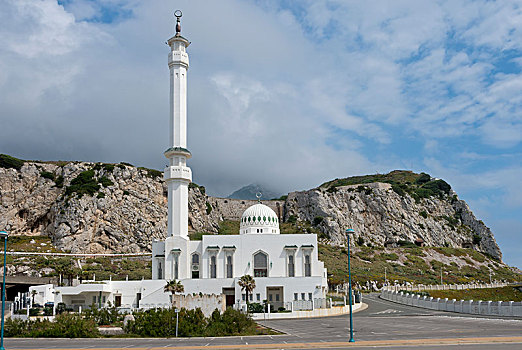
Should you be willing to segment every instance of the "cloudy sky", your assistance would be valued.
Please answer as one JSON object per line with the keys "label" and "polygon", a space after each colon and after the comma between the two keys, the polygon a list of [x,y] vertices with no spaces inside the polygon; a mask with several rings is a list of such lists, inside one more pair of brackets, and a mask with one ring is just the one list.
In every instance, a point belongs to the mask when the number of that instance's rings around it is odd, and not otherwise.
{"label": "cloudy sky", "polygon": [[168,48],[164,43],[174,32],[174,9],[183,10],[183,35],[191,41],[188,95],[190,164],[195,182],[206,186],[210,194],[225,195],[244,185],[258,181],[282,192],[311,188],[336,177],[387,172],[396,169],[424,171],[448,181],[481,220],[491,227],[508,263],[522,267],[522,7],[520,1],[340,1],[315,1],[227,0],[213,1],[63,0],[1,0],[0,5],[0,151],[23,159],[125,162],[161,170],[166,162],[162,154],[168,143]]}

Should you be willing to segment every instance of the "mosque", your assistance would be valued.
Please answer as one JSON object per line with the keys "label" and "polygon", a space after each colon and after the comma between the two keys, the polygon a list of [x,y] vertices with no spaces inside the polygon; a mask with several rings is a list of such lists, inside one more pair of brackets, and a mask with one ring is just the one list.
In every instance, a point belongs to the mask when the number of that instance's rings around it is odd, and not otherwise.
{"label": "mosque", "polygon": [[38,292],[36,302],[62,302],[72,308],[87,307],[94,303],[101,308],[109,304],[126,309],[171,307],[170,294],[163,290],[168,280],[180,280],[184,287],[184,294],[225,294],[226,306],[240,307],[246,303],[246,296],[237,282],[244,274],[253,276],[257,286],[249,296],[250,302],[268,302],[276,308],[294,309],[305,301],[313,307],[325,300],[327,289],[327,272],[318,256],[317,234],[280,234],[279,219],[273,210],[260,202],[245,210],[241,218],[239,235],[203,235],[200,241],[190,240],[188,234],[188,186],[192,179],[191,169],[186,164],[191,155],[187,147],[187,73],[189,66],[189,57],[187,51],[190,42],[181,35],[181,12],[177,12],[176,34],[166,42],[169,47],[168,64],[170,71],[170,109],[169,148],[163,153],[169,162],[164,171],[164,179],[168,185],[168,227],[167,238],[163,241],[154,241],[152,245],[152,279],[137,281],[105,281],[94,283],[83,283],[73,287],[55,287],[51,285],[30,287]]}

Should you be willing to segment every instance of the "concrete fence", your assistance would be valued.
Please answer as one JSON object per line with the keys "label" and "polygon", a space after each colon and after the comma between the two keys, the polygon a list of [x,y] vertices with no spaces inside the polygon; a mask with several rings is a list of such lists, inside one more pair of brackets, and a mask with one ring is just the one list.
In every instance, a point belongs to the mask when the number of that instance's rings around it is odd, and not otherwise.
{"label": "concrete fence", "polygon": [[381,290],[394,291],[398,291],[402,290],[409,291],[420,291],[443,290],[456,290],[471,289],[494,288],[503,287],[508,285],[508,283],[492,283],[490,284],[455,284],[433,285],[425,285],[421,284],[415,285],[396,285],[384,286]]}
{"label": "concrete fence", "polygon": [[496,302],[490,301],[458,300],[445,298],[445,299],[422,296],[403,292],[399,292],[387,290],[382,290],[380,297],[383,299],[406,305],[409,305],[428,309],[452,312],[461,313],[482,315],[509,316],[522,317],[522,302],[506,301],[500,301]]}

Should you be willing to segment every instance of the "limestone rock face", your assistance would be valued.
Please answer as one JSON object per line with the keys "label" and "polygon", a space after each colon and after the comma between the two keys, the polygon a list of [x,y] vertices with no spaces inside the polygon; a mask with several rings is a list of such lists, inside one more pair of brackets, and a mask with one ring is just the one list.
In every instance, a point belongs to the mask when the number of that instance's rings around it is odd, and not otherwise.
{"label": "limestone rock face", "polygon": [[320,221],[319,228],[328,235],[332,244],[339,245],[346,245],[345,229],[351,228],[355,231],[351,244],[360,238],[367,244],[377,245],[396,244],[400,242],[418,242],[430,246],[471,247],[500,259],[501,252],[489,228],[481,221],[477,220],[464,200],[459,200],[454,192],[447,198],[430,197],[416,202],[409,194],[400,195],[393,191],[391,185],[386,183],[370,183],[363,186],[356,185],[337,187],[336,191],[331,193],[321,188],[289,194],[285,204],[285,221],[293,214],[299,220],[314,222]]}
{"label": "limestone rock face", "polygon": [[[112,165],[83,162],[51,163],[25,162],[20,170],[0,168],[0,230],[5,230],[12,234],[49,236],[57,248],[73,252],[133,252],[150,251],[153,239],[164,239],[167,227],[167,187],[158,172],[123,164]],[[287,220],[292,216],[299,220],[313,222],[328,237],[327,242],[336,245],[345,245],[344,229],[352,227],[355,231],[354,241],[360,238],[367,244],[382,244],[391,242],[423,240],[426,245],[460,247],[466,244],[501,259],[501,252],[491,232],[482,221],[476,219],[465,202],[458,199],[454,193],[451,200],[432,197],[418,202],[408,195],[401,196],[394,192],[389,184],[371,183],[363,186],[348,186],[338,187],[332,192],[321,189],[290,193],[285,201],[265,201],[282,219]],[[244,210],[256,201],[217,198],[206,196],[202,187],[192,186],[189,190],[189,231],[217,233],[222,220],[239,220]],[[81,173],[91,171],[93,184],[98,187],[80,196],[73,185]]]}

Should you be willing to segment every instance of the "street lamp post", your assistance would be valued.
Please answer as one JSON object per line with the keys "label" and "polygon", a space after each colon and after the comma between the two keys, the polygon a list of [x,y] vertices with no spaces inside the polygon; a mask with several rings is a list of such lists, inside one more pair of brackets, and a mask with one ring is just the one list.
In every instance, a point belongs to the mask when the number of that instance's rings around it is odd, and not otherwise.
{"label": "street lamp post", "polygon": [[349,314],[350,320],[350,338],[349,342],[355,342],[353,335],[353,328],[352,307],[352,287],[351,280],[350,259],[350,234],[351,234],[355,233],[353,229],[348,229],[346,230],[347,240],[348,262],[349,292],[349,306],[350,316]]}
{"label": "street lamp post", "polygon": [[3,238],[4,242],[4,258],[3,275],[2,296],[2,304],[1,325],[0,347],[0,350],[5,350],[3,343],[4,341],[4,327],[5,305],[5,299],[6,289],[5,285],[6,273],[6,259],[7,243],[8,233],[4,231],[0,231],[0,237]]}

